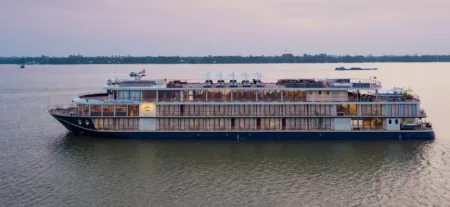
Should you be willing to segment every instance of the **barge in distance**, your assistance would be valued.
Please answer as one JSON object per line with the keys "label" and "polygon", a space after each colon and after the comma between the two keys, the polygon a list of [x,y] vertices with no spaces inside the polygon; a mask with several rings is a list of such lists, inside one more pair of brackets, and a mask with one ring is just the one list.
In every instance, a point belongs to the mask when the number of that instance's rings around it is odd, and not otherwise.
{"label": "barge in distance", "polygon": [[337,67],[339,68],[335,68],[335,70],[342,71],[346,71],[361,70],[377,70],[377,68],[369,68],[353,67],[349,68],[341,67]]}
{"label": "barge in distance", "polygon": [[108,80],[103,92],[82,94],[73,100],[73,104],[68,106],[56,106],[49,109],[49,113],[73,134],[100,137],[138,139],[231,139],[236,140],[270,139],[274,140],[289,139],[403,139],[433,139],[435,135],[430,123],[425,121],[426,115],[424,110],[420,108],[420,97],[398,89],[381,92],[381,83],[375,79],[349,79],[345,78],[335,79],[283,79],[275,81],[264,81],[260,79],[226,80],[211,80],[193,81],[157,79],[143,79],[146,70],[137,73],[130,73],[134,80]]}

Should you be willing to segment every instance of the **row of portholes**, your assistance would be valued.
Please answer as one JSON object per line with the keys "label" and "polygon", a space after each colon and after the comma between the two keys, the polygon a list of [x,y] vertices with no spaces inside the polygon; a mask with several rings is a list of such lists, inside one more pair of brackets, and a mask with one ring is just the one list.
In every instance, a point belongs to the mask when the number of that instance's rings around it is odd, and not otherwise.
{"label": "row of portholes", "polygon": [[[89,120],[85,120],[85,125],[88,126],[89,126]],[[82,120],[79,119],[78,122],[79,125],[82,125]]]}
{"label": "row of portholes", "polygon": [[[318,93],[318,95],[322,95],[322,91],[319,90]],[[330,95],[330,91],[326,91],[326,95]],[[313,91],[311,89],[310,91],[310,95],[313,95]]]}
{"label": "row of portholes", "polygon": [[[397,119],[395,119],[395,124],[398,125],[399,124],[399,120]],[[392,124],[392,120],[390,118],[388,121],[389,124]]]}

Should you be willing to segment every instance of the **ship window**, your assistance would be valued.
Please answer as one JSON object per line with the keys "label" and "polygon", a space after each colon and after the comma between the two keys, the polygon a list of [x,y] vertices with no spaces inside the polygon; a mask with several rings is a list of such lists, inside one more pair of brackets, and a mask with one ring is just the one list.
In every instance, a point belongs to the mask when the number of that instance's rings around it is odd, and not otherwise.
{"label": "ship window", "polygon": [[327,95],[330,95],[330,91],[327,91]]}
{"label": "ship window", "polygon": [[104,105],[103,108],[103,116],[114,116],[114,105]]}
{"label": "ship window", "polygon": [[395,124],[399,124],[398,119],[395,119]]}
{"label": "ship window", "polygon": [[101,116],[102,110],[102,105],[90,105],[90,112],[91,114],[89,115],[94,116]]}
{"label": "ship window", "polygon": [[392,120],[390,118],[388,122],[390,124],[392,124]]}
{"label": "ship window", "polygon": [[85,122],[86,125],[89,125],[89,121],[87,119]]}
{"label": "ship window", "polygon": [[129,105],[128,108],[128,116],[139,116],[139,105]]}
{"label": "ship window", "polygon": [[115,113],[116,116],[126,116],[127,108],[127,106],[125,105],[116,105],[115,108],[116,112]]}
{"label": "ship window", "polygon": [[80,125],[82,125],[82,122],[79,118],[78,123]]}
{"label": "ship window", "polygon": [[320,95],[322,95],[322,91],[319,90],[318,93]]}

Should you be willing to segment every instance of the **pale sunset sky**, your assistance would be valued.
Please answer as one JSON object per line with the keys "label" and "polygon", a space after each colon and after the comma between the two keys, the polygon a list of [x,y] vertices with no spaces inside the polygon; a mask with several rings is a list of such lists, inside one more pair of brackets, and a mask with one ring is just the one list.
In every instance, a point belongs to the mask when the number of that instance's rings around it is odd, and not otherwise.
{"label": "pale sunset sky", "polygon": [[131,55],[139,56],[170,55],[192,56],[209,55],[281,55],[287,47],[287,51],[297,55],[323,53],[340,55],[349,54],[377,55],[390,54],[400,55],[409,54],[450,54],[450,0],[253,0],[20,0],[0,0],[0,56],[66,56],[72,54],[80,54],[88,56]]}

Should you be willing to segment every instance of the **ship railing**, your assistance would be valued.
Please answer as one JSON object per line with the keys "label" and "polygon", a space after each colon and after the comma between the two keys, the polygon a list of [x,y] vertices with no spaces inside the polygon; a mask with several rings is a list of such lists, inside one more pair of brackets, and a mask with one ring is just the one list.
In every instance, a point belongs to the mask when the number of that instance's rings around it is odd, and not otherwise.
{"label": "ship railing", "polygon": [[[177,100],[163,100],[159,99],[158,102],[167,102],[194,103],[203,102],[208,103],[208,102],[212,103],[216,102],[220,103],[225,102],[237,102],[260,103],[281,102],[281,103],[285,102],[289,103],[290,102],[310,102],[312,103],[321,102],[325,103],[330,102],[349,102],[353,103],[364,102],[414,102],[421,101],[416,98],[406,99],[408,98],[386,98],[378,97],[378,100],[374,97],[359,98],[355,98],[346,100],[341,99],[319,98],[315,98],[308,101],[306,97],[289,98],[285,97],[281,99],[280,97],[274,98],[262,98],[258,97],[258,100],[256,97],[250,98],[233,98],[234,99],[224,98],[207,98],[209,99],[204,98],[200,99],[201,98],[196,98],[193,100],[183,100],[185,101]],[[148,102],[157,102],[155,100]]]}
{"label": "ship railing", "polygon": [[[303,78],[297,80],[311,80],[311,82],[294,82],[298,79],[287,78],[281,79],[272,80],[274,79],[264,79],[259,82],[257,80],[253,81],[254,78],[249,78],[250,85],[243,84],[244,79],[236,79],[237,88],[298,88],[359,88],[357,84],[360,83],[364,84],[368,84],[369,87],[361,86],[363,88],[381,88],[381,82],[375,79],[366,79],[350,78],[348,83],[349,85],[332,85],[336,79],[319,79],[309,78],[311,79]],[[166,80],[166,83],[171,83],[177,82],[174,84],[168,84],[168,88],[190,88],[186,86],[195,85],[199,87],[204,87],[205,80],[193,79],[173,79],[171,80]],[[234,87],[230,87],[229,80],[225,80],[225,86],[217,87],[216,82],[220,79],[212,80],[213,84],[204,88],[236,88]],[[283,80],[288,82],[279,82]]]}
{"label": "ship railing", "polygon": [[351,126],[351,130],[355,131],[376,130],[385,130],[383,126],[374,126],[370,127],[358,126]]}
{"label": "ship railing", "polygon": [[[420,101],[420,97],[418,95],[414,94],[406,94],[408,95],[403,95],[381,96],[377,96],[377,99],[372,99],[374,100],[371,101],[378,102],[415,102]],[[374,98],[376,97],[376,94],[374,93],[370,93],[367,95],[371,95]]]}
{"label": "ship railing", "polygon": [[77,109],[75,105],[55,105],[49,108],[51,109],[48,110],[50,114],[59,115],[68,115],[73,116],[77,115]]}
{"label": "ship railing", "polygon": [[407,100],[420,101],[420,96],[419,96],[416,94],[407,94],[405,98]]}
{"label": "ship railing", "polygon": [[299,130],[312,131],[316,130],[325,131],[333,131],[334,129],[330,126],[321,126],[321,127],[319,126],[313,127],[309,129],[308,129],[304,127],[291,127],[287,126],[283,129],[276,129],[279,130],[283,131],[287,130],[290,131],[288,130],[295,131],[293,130],[297,131]]}
{"label": "ship railing", "polygon": [[117,85],[118,85],[125,81],[131,81],[135,79],[119,79],[115,78],[117,79],[109,79],[107,83],[108,86]]}
{"label": "ship railing", "polygon": [[413,98],[397,97],[377,97],[379,98],[372,101],[375,102],[415,102],[419,101],[419,99]]}
{"label": "ship railing", "polygon": [[128,131],[133,130],[131,131],[139,130],[139,125],[131,124],[133,125],[123,126],[111,126],[105,125],[107,126],[103,125],[102,127],[98,126],[96,126],[96,129],[99,130],[104,130],[113,131],[118,130],[116,131],[122,130],[126,130]]}
{"label": "ship railing", "polygon": [[76,105],[74,104],[60,104],[56,105],[53,105],[48,108],[50,109],[69,109],[76,108]]}
{"label": "ship railing", "polygon": [[[191,118],[200,117],[232,117],[236,118],[255,117],[269,117],[267,118],[274,117],[290,118],[301,117],[330,117],[334,118],[353,117],[358,117],[362,118],[367,117],[391,117],[391,115],[388,115],[384,112],[374,113],[376,112],[368,113],[363,113],[359,114],[355,113],[347,113],[341,112],[333,113],[335,112],[323,113],[294,113],[296,112],[288,113],[290,112],[283,113],[277,112],[269,113],[267,112],[259,113],[254,112],[250,113],[235,113],[225,112],[221,113],[205,112],[182,112],[184,113],[176,112],[177,113],[169,112],[158,112],[157,116],[162,118],[167,117],[193,117]],[[405,118],[427,117],[426,114],[410,114],[406,115],[401,116]],[[109,116],[102,115],[105,117],[113,117],[112,112]],[[121,116],[117,116],[117,113],[115,117],[128,117],[126,115]],[[91,116],[93,116],[92,113],[91,111]],[[100,116],[99,114],[95,116]],[[129,117],[133,116],[128,116]]]}
{"label": "ship railing", "polygon": [[143,85],[148,86],[157,86],[164,85],[162,84],[166,81],[162,79],[138,79],[140,80],[132,79],[119,79],[115,78],[117,79],[112,79],[108,80],[106,85],[110,87],[118,87],[122,85],[123,84],[127,84],[127,87],[138,87]]}
{"label": "ship railing", "polygon": [[424,122],[422,123],[421,124],[421,129],[424,130],[432,130],[433,128],[432,127],[432,123],[430,122]]}
{"label": "ship railing", "polygon": [[422,108],[420,110],[420,114],[419,112],[420,116],[425,117],[427,117],[427,115],[426,111]]}
{"label": "ship railing", "polygon": [[166,131],[170,130],[185,131],[219,131],[217,130],[224,131],[224,130],[231,131],[295,131],[302,131],[300,130],[309,131],[319,130],[322,131],[334,131],[334,129],[330,126],[314,126],[309,128],[309,129],[305,127],[287,127],[287,126],[282,128],[268,127],[261,126],[257,127],[255,126],[241,127],[237,126],[217,127],[209,127],[211,128],[203,127],[192,127],[181,129],[179,127],[175,126],[157,126],[159,127],[155,130],[158,131]]}
{"label": "ship railing", "polygon": [[[250,116],[255,117],[269,117],[278,116],[289,117],[293,116],[298,117],[337,117],[335,118],[344,117],[366,116],[370,116],[383,117],[387,114],[379,113],[364,113],[360,115],[356,113],[346,113],[342,112],[334,113],[293,113],[295,112],[289,113],[283,113],[275,112],[271,113],[267,112],[263,113],[254,113],[256,112],[248,113],[232,113],[226,112],[222,113],[204,112],[185,112],[182,114],[178,112],[177,113],[167,112],[159,112],[157,115],[161,117],[217,117],[223,116],[228,117],[246,117]],[[416,116],[411,116],[414,117]]]}
{"label": "ship railing", "polygon": [[[372,102],[374,103],[379,102],[419,102],[420,100],[418,96],[411,97],[397,96],[393,97],[381,96],[376,97],[375,94],[370,94],[370,96],[363,97],[359,97],[349,96],[348,99],[337,98],[323,97],[315,97],[310,100],[306,97],[279,96],[277,97],[257,97],[255,93],[254,97],[235,97],[225,96],[221,98],[209,98],[204,97],[198,98],[196,97],[191,100],[185,98],[183,101],[179,98],[158,98],[158,100],[155,98],[137,98],[117,99],[115,100],[132,101],[144,101],[148,102],[169,103],[178,103],[182,104],[195,103],[231,103],[240,102],[252,104],[265,103],[321,103],[326,104],[329,102],[337,102],[356,103],[365,102],[363,103]],[[90,97],[83,96],[78,98],[83,99],[88,99],[103,100],[108,98],[104,95],[96,97],[94,92]]]}
{"label": "ship railing", "polygon": [[[340,98],[336,99],[328,98],[330,97],[320,98],[315,97],[311,100],[309,100],[305,97],[289,97],[263,98],[254,96],[256,97],[248,98],[237,98],[233,97],[232,101],[230,97],[220,98],[194,98],[193,100],[189,100],[185,99],[184,101],[172,99],[159,99],[158,102],[168,102],[191,103],[201,103],[203,102],[208,103],[213,103],[217,102],[219,103],[228,102],[232,103],[233,102],[245,102],[257,104],[258,103],[265,103],[278,102],[282,103],[297,102],[309,102],[313,103],[322,102],[325,104],[328,102],[349,102],[353,103],[364,102],[415,102],[420,101],[416,98],[404,98],[400,97],[396,98],[390,98],[378,97],[377,100],[375,96],[371,97],[350,98],[346,100]],[[155,100],[148,102],[157,102]]]}

